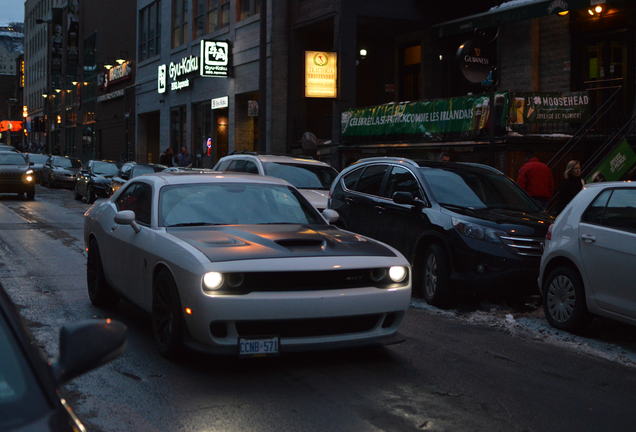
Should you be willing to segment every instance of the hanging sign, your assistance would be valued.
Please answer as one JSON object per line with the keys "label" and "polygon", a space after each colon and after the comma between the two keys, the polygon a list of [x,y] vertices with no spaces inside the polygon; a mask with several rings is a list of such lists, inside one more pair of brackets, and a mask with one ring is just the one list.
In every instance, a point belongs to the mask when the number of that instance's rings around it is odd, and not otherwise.
{"label": "hanging sign", "polygon": [[457,59],[462,73],[467,80],[473,83],[480,83],[488,78],[490,72],[494,65],[492,60],[488,55],[484,45],[480,41],[472,39],[474,40],[469,40],[460,45],[457,52]]}
{"label": "hanging sign", "polygon": [[337,98],[337,77],[338,73],[337,64],[337,52],[310,51],[305,51],[305,97],[318,98]]}

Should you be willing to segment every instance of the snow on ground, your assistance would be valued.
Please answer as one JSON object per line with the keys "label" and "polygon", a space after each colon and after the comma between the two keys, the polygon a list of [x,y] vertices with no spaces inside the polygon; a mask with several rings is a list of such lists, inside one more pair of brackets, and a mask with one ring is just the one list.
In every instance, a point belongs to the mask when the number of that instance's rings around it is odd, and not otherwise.
{"label": "snow on ground", "polygon": [[619,345],[569,333],[551,327],[540,311],[529,314],[522,313],[516,317],[512,313],[497,314],[497,306],[493,307],[490,311],[478,310],[466,313],[454,309],[444,310],[432,306],[421,300],[413,299],[411,303],[412,308],[423,310],[438,315],[456,319],[473,324],[486,326],[503,330],[514,336],[527,338],[576,351],[631,367],[636,367],[636,352],[626,349]]}

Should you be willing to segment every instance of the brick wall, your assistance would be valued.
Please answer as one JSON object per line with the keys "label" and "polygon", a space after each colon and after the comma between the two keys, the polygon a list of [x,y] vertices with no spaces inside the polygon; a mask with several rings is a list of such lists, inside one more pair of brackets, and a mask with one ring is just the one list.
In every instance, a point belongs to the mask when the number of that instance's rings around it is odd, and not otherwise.
{"label": "brick wall", "polygon": [[570,90],[570,61],[571,57],[569,23],[569,17],[563,17],[556,15],[542,18],[540,21],[540,91],[555,91],[564,92]]}
{"label": "brick wall", "polygon": [[518,91],[531,91],[531,25],[530,21],[523,21],[504,25],[501,29],[499,51],[500,82],[499,89],[503,90]]}

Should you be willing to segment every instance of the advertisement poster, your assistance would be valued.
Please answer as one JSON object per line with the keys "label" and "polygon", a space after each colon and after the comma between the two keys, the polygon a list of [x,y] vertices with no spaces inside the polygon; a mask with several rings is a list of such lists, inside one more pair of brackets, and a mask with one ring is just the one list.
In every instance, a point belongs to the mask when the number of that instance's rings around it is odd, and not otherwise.
{"label": "advertisement poster", "polygon": [[610,181],[620,181],[636,164],[636,154],[624,138],[606,157],[597,167],[586,180],[587,183],[593,182]]}
{"label": "advertisement poster", "polygon": [[511,102],[509,116],[509,123],[515,129],[522,125],[529,126],[535,125],[539,128],[547,124],[561,124],[566,126],[570,123],[581,123],[588,118],[590,109],[590,99],[587,92],[581,91],[582,92],[558,93],[515,93],[511,94]]}

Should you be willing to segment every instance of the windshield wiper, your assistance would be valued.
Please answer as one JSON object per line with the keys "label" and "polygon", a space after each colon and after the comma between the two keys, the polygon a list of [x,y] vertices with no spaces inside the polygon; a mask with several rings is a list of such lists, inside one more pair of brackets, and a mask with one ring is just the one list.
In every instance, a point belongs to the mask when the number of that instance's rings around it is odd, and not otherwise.
{"label": "windshield wiper", "polygon": [[443,206],[452,209],[456,209],[474,212],[474,211],[478,210],[477,209],[470,207],[463,206],[449,203],[437,203],[441,206]]}
{"label": "windshield wiper", "polygon": [[178,227],[197,226],[216,225],[224,225],[219,223],[201,222],[187,222],[185,223],[181,223],[169,225],[166,227]]}

